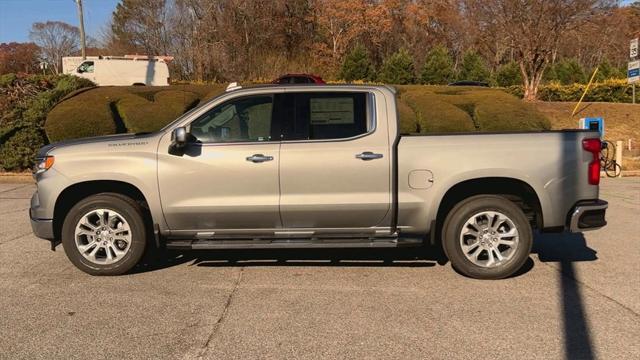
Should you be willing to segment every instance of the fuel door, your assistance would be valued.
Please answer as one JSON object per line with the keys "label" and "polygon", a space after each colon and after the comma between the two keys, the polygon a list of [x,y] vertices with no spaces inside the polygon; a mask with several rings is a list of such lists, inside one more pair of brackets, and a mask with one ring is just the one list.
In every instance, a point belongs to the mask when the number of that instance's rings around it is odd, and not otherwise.
{"label": "fuel door", "polygon": [[415,189],[426,189],[430,188],[433,184],[434,180],[433,173],[428,170],[412,170],[408,176],[408,183],[410,188]]}

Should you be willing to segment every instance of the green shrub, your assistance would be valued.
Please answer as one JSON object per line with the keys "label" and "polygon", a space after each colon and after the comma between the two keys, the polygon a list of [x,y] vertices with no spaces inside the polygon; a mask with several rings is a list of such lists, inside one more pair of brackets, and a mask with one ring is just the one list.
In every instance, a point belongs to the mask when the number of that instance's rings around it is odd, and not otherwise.
{"label": "green shrub", "polygon": [[370,80],[375,78],[373,66],[366,48],[358,44],[354,49],[345,56],[340,73],[340,78],[348,82],[356,80]]}
{"label": "green shrub", "polygon": [[490,72],[481,56],[474,52],[467,52],[463,57],[462,63],[459,71],[458,78],[460,80],[490,82]]}
{"label": "green shrub", "polygon": [[0,147],[0,168],[6,171],[17,171],[30,169],[33,165],[36,154],[39,148],[45,145],[45,137],[41,130],[35,126],[30,126],[21,128],[15,130],[5,143],[4,141]]}
{"label": "green shrub", "polygon": [[47,143],[43,128],[47,114],[65,95],[82,87],[93,86],[92,82],[69,75],[52,76],[36,75],[19,75],[7,74],[2,76],[0,90],[0,167],[4,170],[23,170],[31,167],[33,163],[35,154],[39,148]]}
{"label": "green shrub", "polygon": [[521,85],[523,82],[521,72],[519,66],[516,62],[510,62],[499,67],[495,75],[495,81],[498,86],[505,87],[517,85]]}
{"label": "green shrub", "polygon": [[598,82],[603,82],[610,79],[626,79],[627,77],[626,72],[619,68],[612,66],[606,59],[598,65],[598,72],[594,80]]}
{"label": "green shrub", "polygon": [[450,55],[447,48],[439,45],[435,47],[428,53],[420,75],[420,82],[423,84],[429,84],[433,85],[446,84],[454,80],[455,76],[453,60]]}
{"label": "green shrub", "polygon": [[17,77],[16,74],[10,73],[6,74],[4,74],[0,75],[0,87],[8,87],[12,85],[13,85],[14,79],[15,81]]}
{"label": "green shrub", "polygon": [[576,83],[584,83],[588,81],[584,68],[574,59],[563,59],[547,69],[543,78],[549,82],[558,82],[563,85],[568,85]]}
{"label": "green shrub", "polygon": [[[607,102],[632,103],[632,85],[628,84],[626,80],[615,79],[611,79],[598,83],[592,84],[583,101],[590,102]],[[538,99],[544,101],[578,102],[587,85],[583,84],[562,85],[557,83],[552,83],[539,86],[538,92]],[[505,89],[514,96],[522,98],[524,93],[522,86],[513,86]]]}
{"label": "green shrub", "polygon": [[410,54],[404,49],[401,49],[390,56],[384,61],[380,71],[380,81],[392,84],[411,84],[415,80],[413,59]]}

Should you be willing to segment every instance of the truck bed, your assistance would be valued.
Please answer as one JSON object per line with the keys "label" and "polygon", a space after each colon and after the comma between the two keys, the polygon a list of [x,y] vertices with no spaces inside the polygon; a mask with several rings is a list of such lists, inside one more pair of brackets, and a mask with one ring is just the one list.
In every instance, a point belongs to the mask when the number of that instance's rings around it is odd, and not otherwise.
{"label": "truck bed", "polygon": [[[420,224],[418,220],[435,218],[436,207],[424,207],[424,204],[439,204],[447,191],[458,183],[483,178],[509,178],[519,180],[531,187],[539,199],[545,228],[565,226],[568,213],[578,200],[598,199],[598,185],[589,185],[587,176],[588,166],[593,157],[582,149],[582,139],[600,137],[597,132],[586,130],[559,130],[555,131],[543,131],[430,134],[419,134],[402,135],[397,142],[398,192],[398,224]],[[431,176],[431,181],[422,189],[410,184],[410,177],[416,178],[416,170],[420,181],[420,175]],[[407,225],[407,232],[422,232],[430,229],[416,229]]]}

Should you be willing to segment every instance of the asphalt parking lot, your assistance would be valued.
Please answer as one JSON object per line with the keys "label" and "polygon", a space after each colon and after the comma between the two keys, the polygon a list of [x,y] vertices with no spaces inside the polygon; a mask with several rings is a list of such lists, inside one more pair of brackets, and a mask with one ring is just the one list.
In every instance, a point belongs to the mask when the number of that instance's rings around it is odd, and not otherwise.
{"label": "asphalt parking lot", "polygon": [[610,202],[607,228],[579,235],[538,235],[528,265],[515,277],[499,281],[481,281],[464,278],[453,271],[436,252],[426,249],[335,251],[262,251],[172,252],[167,262],[140,267],[134,274],[118,277],[91,277],[72,267],[61,248],[51,253],[48,243],[32,236],[27,211],[33,184],[0,183],[0,358],[48,359],[55,358],[138,358],[151,359],[174,358],[341,358],[528,359],[532,358],[609,359],[640,359],[640,178],[604,179],[600,196]]}

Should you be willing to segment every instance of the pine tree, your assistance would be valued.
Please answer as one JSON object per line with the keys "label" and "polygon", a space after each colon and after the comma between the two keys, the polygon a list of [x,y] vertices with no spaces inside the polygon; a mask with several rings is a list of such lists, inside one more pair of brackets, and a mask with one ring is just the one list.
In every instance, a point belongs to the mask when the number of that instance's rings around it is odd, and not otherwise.
{"label": "pine tree", "polygon": [[450,56],[446,47],[438,45],[429,52],[427,56],[420,75],[420,82],[423,84],[430,84],[434,85],[441,84],[446,84],[452,81],[455,77],[454,67],[452,58]]}
{"label": "pine tree", "polygon": [[506,87],[516,85],[521,85],[523,84],[521,71],[518,64],[515,62],[510,62],[499,67],[495,75],[495,81],[498,86]]}
{"label": "pine tree", "polygon": [[480,55],[474,52],[468,52],[464,55],[463,59],[458,77],[459,80],[489,82],[490,78],[490,72]]}
{"label": "pine tree", "polygon": [[345,56],[340,73],[340,77],[346,81],[349,82],[356,80],[372,80],[374,77],[374,72],[372,64],[367,51],[363,46],[357,45],[354,49]]}
{"label": "pine tree", "polygon": [[415,80],[413,60],[410,54],[405,49],[401,49],[386,59],[384,61],[379,75],[382,82],[401,85],[414,83]]}
{"label": "pine tree", "polygon": [[608,79],[626,79],[626,73],[619,68],[611,65],[605,58],[598,66],[598,72],[595,79],[596,81],[601,82]]}
{"label": "pine tree", "polygon": [[588,80],[584,68],[574,59],[563,59],[548,69],[544,78],[548,81],[555,81],[564,85],[568,85],[576,83],[586,83]]}

